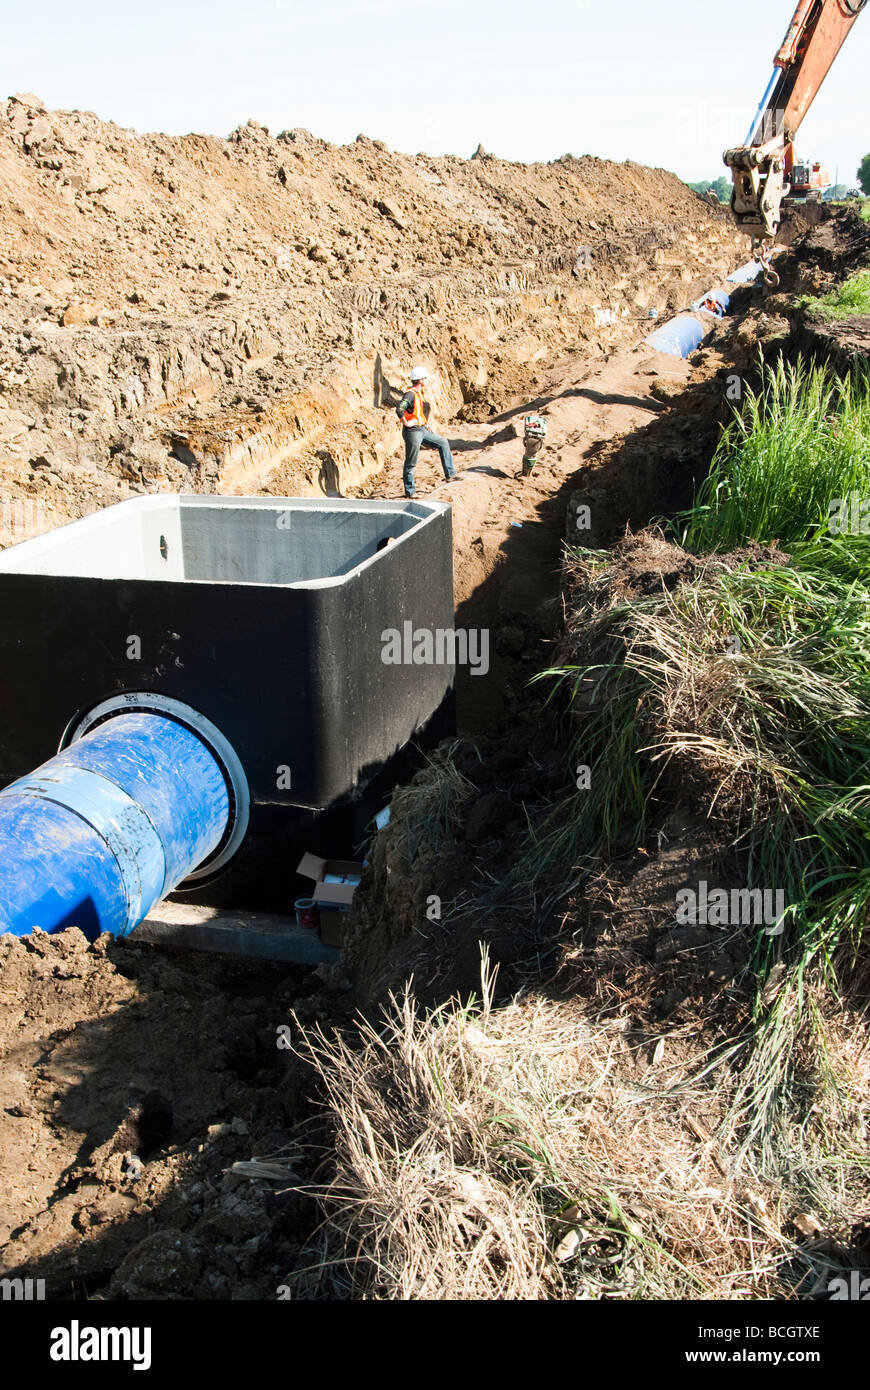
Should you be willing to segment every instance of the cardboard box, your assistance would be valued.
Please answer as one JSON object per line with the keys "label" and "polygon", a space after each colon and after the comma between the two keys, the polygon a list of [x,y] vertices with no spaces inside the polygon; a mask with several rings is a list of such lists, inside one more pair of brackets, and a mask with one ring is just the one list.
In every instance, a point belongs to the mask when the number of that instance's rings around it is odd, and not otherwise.
{"label": "cardboard box", "polygon": [[327,945],[338,946],[342,944],[345,918],[350,909],[356,888],[359,884],[364,865],[357,861],[324,859],[309,853],[304,854],[297,867],[297,874],[314,880],[313,896],[319,917],[320,938]]}

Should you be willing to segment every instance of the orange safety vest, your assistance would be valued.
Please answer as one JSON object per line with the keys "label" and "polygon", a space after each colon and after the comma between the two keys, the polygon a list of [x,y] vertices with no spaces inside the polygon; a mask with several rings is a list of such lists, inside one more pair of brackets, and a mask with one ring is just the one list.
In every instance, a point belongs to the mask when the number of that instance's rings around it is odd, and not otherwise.
{"label": "orange safety vest", "polygon": [[425,413],[425,404],[421,392],[413,390],[413,409],[404,411],[403,418],[405,426],[409,428],[425,428],[428,424]]}

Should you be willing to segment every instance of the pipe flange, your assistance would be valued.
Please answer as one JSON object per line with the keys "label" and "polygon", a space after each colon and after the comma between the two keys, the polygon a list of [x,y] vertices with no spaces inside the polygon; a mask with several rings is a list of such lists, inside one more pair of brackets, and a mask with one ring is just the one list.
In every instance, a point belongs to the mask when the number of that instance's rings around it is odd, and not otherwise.
{"label": "pipe flange", "polygon": [[200,739],[219,764],[226,784],[230,803],[230,820],[229,829],[214,854],[200,864],[177,888],[209,876],[230,862],[241,846],[246,834],[250,817],[250,792],[242,764],[232,745],[214,724],[197,710],[181,701],[157,692],[141,691],[123,693],[106,699],[83,715],[73,719],[63,734],[58,751],[72,745],[97,726],[118,715],[138,712],[162,715],[186,727]]}

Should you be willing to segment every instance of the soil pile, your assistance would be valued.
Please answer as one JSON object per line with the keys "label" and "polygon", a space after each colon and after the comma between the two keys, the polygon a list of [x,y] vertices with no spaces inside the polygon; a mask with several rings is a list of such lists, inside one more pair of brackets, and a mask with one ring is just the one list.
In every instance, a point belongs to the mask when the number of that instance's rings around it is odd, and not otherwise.
{"label": "soil pile", "polygon": [[47,112],[37,97],[25,93],[0,105],[0,501],[29,505],[28,516],[40,530],[131,494],[165,490],[335,494],[377,472],[400,443],[391,405],[414,358],[439,369],[438,416],[489,417],[518,395],[528,396],[538,368],[568,349],[595,356],[637,336],[639,319],[680,307],[736,263],[746,251],[727,214],[702,201],[670,173],[586,157],[525,166],[478,153],[473,159],[398,155],[366,136],[336,148],[300,129],[271,133],[253,121],[224,138],[136,134],[84,112]]}
{"label": "soil pile", "polygon": [[328,968],[322,980],[305,971],[162,950],[104,936],[91,945],[76,929],[57,936],[0,937],[3,1009],[0,1015],[0,1150],[5,1178],[0,1211],[0,1274],[45,1279],[48,1299],[89,1297],[185,1299],[272,1298],[296,1255],[294,1231],[301,1215],[306,1238],[314,1222],[314,1210],[289,1194],[277,1205],[271,1201],[271,1186],[234,1171],[233,1164],[284,1146],[287,1131],[311,1112],[312,1077],[278,1041],[294,1006],[306,1020],[341,1017],[343,996]]}

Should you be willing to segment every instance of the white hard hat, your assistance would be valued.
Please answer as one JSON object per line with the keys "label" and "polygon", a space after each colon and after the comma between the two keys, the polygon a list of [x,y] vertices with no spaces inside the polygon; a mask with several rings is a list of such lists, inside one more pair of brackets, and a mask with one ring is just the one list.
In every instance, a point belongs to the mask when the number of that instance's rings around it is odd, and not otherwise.
{"label": "white hard hat", "polygon": [[427,379],[430,374],[426,367],[421,366],[417,366],[412,369],[410,376],[411,381],[421,381]]}

